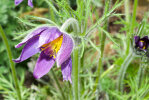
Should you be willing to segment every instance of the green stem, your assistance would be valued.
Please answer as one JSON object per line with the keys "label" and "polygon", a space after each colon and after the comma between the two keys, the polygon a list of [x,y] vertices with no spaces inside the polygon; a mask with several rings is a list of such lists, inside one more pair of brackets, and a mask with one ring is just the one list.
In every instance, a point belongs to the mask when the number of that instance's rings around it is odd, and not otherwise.
{"label": "green stem", "polygon": [[[101,42],[100,40],[101,44],[101,45],[100,49],[101,53],[98,63],[98,67],[97,69],[96,76],[97,76],[95,82],[95,86],[93,90],[95,92],[97,89],[97,85],[99,81],[100,76],[99,78],[101,70],[103,63],[102,64],[103,60],[103,56],[104,50],[105,45],[106,35],[107,34],[103,33],[101,39],[100,38]],[[104,14],[107,14],[108,12],[111,0],[106,0],[105,3],[105,7]],[[108,30],[108,20],[106,20],[105,23],[104,29]]]}
{"label": "green stem", "polygon": [[73,52],[73,90],[74,100],[79,100],[79,75],[78,71],[79,67],[79,61],[78,56],[79,58],[78,53],[78,48],[75,48]]}
{"label": "green stem", "polygon": [[63,98],[63,100],[66,100],[66,98],[62,89],[62,87],[61,87],[59,82],[52,68],[51,70],[52,74],[55,81],[59,89],[59,91],[60,91]]}
{"label": "green stem", "polygon": [[142,82],[144,77],[144,73],[146,66],[143,66],[145,65],[141,63],[138,71],[137,78],[138,89],[139,89],[141,85],[141,81]]}
{"label": "green stem", "polygon": [[[124,8],[125,6],[125,20],[128,24],[129,22],[129,0],[125,0],[125,1],[124,4],[125,2]],[[129,37],[129,32],[127,32],[127,41],[128,39],[127,43],[128,45],[127,46],[129,47],[129,42],[130,44]],[[126,52],[127,55],[129,53],[129,49],[127,49]],[[127,26],[126,25],[126,27],[127,27]]]}
{"label": "green stem", "polygon": [[101,69],[103,64],[102,65],[103,57],[104,48],[105,44],[106,34],[103,33],[101,41],[101,49],[100,47],[101,51],[101,54],[98,62],[98,66],[96,74],[95,86],[93,91],[95,92],[97,90],[97,86],[99,81]]}
{"label": "green stem", "polygon": [[135,0],[134,3],[133,11],[132,22],[130,33],[130,35],[133,34],[135,25],[136,19],[136,15],[138,3],[138,0]]}
{"label": "green stem", "polygon": [[132,60],[134,56],[134,54],[132,50],[131,53],[130,51],[128,55],[122,64],[120,69],[119,74],[118,80],[117,89],[122,92],[123,92],[123,82],[127,68],[128,68],[128,66]]}
{"label": "green stem", "polygon": [[129,22],[129,9],[130,11],[129,6],[129,0],[125,0],[125,15],[126,19],[125,17],[126,22],[130,23]]}
{"label": "green stem", "polygon": [[16,88],[18,99],[21,100],[21,94],[20,89],[18,83],[18,81],[15,68],[14,62],[12,60],[13,57],[12,56],[11,50],[9,45],[8,42],[7,38],[0,24],[0,33],[2,37],[4,43],[6,47],[7,52],[9,59],[10,66],[11,68],[12,74],[14,81],[15,86]]}
{"label": "green stem", "polygon": [[[130,40],[131,34],[135,34],[133,33],[134,31],[136,20],[136,14],[138,2],[138,0],[135,0],[134,2],[133,13],[132,17],[132,21],[130,29],[130,33],[128,34],[127,35],[127,44],[126,55],[130,54],[129,53],[130,44]],[[128,7],[128,6],[129,5],[125,6]],[[127,12],[127,11],[126,10],[126,12]],[[128,15],[127,14],[127,16],[128,16]]]}
{"label": "green stem", "polygon": [[84,23],[85,22],[84,32],[82,33],[86,33],[87,26],[88,24],[87,23],[88,21],[86,20],[88,20],[90,8],[91,0],[87,0],[86,2],[86,6],[85,19]]}

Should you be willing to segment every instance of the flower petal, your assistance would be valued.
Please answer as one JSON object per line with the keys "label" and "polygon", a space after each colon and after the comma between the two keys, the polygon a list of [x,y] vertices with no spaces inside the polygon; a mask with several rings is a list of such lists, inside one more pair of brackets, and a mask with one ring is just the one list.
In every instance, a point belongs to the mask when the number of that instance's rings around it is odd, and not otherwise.
{"label": "flower petal", "polygon": [[148,44],[149,41],[148,36],[145,36],[139,40],[142,40],[146,43]]}
{"label": "flower petal", "polygon": [[15,5],[19,5],[23,0],[15,0]]}
{"label": "flower petal", "polygon": [[33,5],[32,0],[28,0],[28,6],[29,6],[33,8]]}
{"label": "flower petal", "polygon": [[47,29],[47,27],[41,27],[37,29],[27,35],[22,41],[23,42],[21,42],[15,46],[15,48],[19,48],[20,47],[24,44],[29,40],[35,36],[39,35]]}
{"label": "flower petal", "polygon": [[138,36],[134,36],[135,43],[137,43],[140,39],[140,37]]}
{"label": "flower petal", "polygon": [[143,41],[143,39],[148,40],[148,36],[144,36],[142,39]]}
{"label": "flower petal", "polygon": [[72,66],[72,60],[70,56],[61,66],[62,73],[63,77],[63,81],[64,80],[68,81],[69,80],[71,84],[72,82],[71,78]]}
{"label": "flower petal", "polygon": [[55,60],[53,58],[46,55],[45,54],[44,52],[41,52],[40,56],[37,61],[36,66],[35,66],[33,74],[36,79],[42,78],[41,77],[49,72],[49,71],[53,66],[55,62]]}
{"label": "flower petal", "polygon": [[50,27],[50,28],[41,34],[39,40],[39,46],[37,47],[41,47],[41,46],[54,40],[59,37],[62,33],[63,32],[59,32],[61,31],[56,27]]}
{"label": "flower petal", "polygon": [[70,57],[73,47],[74,43],[73,45],[73,41],[71,37],[67,34],[63,34],[63,39],[61,47],[59,51],[58,52],[56,60],[57,61],[57,65],[58,67]]}
{"label": "flower petal", "polygon": [[145,43],[141,41],[139,41],[138,44],[139,48],[143,49],[143,48],[145,45]]}
{"label": "flower petal", "polygon": [[28,41],[24,47],[20,56],[20,57],[14,60],[13,61],[17,63],[21,62],[25,60],[34,55],[40,51],[41,50],[36,48],[38,45],[39,40],[39,36],[38,36],[36,37],[35,37]]}

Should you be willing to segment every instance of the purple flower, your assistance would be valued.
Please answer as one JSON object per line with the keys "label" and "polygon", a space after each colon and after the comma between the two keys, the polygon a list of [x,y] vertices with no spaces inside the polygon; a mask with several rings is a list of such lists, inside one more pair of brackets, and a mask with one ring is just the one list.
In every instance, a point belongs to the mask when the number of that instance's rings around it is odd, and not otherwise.
{"label": "purple flower", "polygon": [[143,38],[140,38],[140,36],[134,36],[135,44],[135,48],[146,51],[148,49],[149,45],[149,41],[148,36],[144,36]]}
{"label": "purple flower", "polygon": [[63,80],[68,80],[72,83],[71,78],[72,66],[71,53],[73,49],[74,44],[72,39],[69,35],[65,33],[60,31],[57,27],[51,27],[45,26],[36,29],[29,34],[18,44],[14,47],[18,48],[25,44],[25,45],[19,58],[15,59],[14,62],[18,63],[23,61],[27,59],[32,56],[41,51],[40,55],[35,66],[33,74],[36,79],[40,78],[44,75],[48,73],[49,71],[53,66],[56,60],[58,68],[60,65],[61,67],[63,78]]}
{"label": "purple flower", "polygon": [[[15,0],[15,5],[19,5],[23,0]],[[33,8],[32,0],[28,0],[28,6],[32,7]]]}

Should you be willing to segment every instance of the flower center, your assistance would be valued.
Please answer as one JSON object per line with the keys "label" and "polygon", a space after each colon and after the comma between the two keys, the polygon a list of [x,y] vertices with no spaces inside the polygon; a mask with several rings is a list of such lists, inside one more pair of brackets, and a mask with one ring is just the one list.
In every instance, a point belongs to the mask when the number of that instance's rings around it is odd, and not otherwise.
{"label": "flower center", "polygon": [[139,43],[139,47],[143,49],[146,49],[146,43],[142,40],[140,40]]}
{"label": "flower center", "polygon": [[53,56],[55,59],[56,55],[60,49],[62,44],[63,39],[63,35],[60,35],[59,37],[52,41],[46,44],[42,45],[41,50],[42,52],[43,50],[45,54],[51,57]]}

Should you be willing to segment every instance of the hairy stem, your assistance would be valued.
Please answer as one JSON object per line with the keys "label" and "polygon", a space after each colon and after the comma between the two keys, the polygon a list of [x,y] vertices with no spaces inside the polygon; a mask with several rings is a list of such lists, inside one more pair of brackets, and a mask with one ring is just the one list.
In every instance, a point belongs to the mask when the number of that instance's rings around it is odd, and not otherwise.
{"label": "hairy stem", "polygon": [[133,51],[130,51],[128,55],[122,64],[119,72],[118,80],[117,89],[122,92],[123,92],[123,83],[126,71],[128,67],[128,66],[132,60],[134,56],[134,55]]}
{"label": "hairy stem", "polygon": [[126,19],[125,17],[126,22],[130,23],[129,22],[129,9],[130,11],[129,6],[129,0],[125,0],[125,6],[124,4],[125,8],[125,13]]}
{"label": "hairy stem", "polygon": [[146,65],[145,67],[144,64],[141,63],[139,67],[138,74],[137,73],[137,78],[138,90],[140,88],[141,84],[142,80],[143,81],[145,69],[146,69]]}
{"label": "hairy stem", "polygon": [[138,4],[138,0],[134,0],[133,15],[132,18],[132,23],[131,27],[130,34],[133,34],[135,25],[136,19],[137,8]]}
{"label": "hairy stem", "polygon": [[[138,0],[134,0],[134,3],[133,12],[131,25],[129,34],[127,34],[127,44],[126,55],[130,54],[129,53],[130,44],[130,40],[131,34],[135,34],[133,33],[134,31],[136,20],[136,14],[137,10]],[[125,7],[126,7],[126,6],[125,5]],[[128,16],[128,15],[127,14],[127,16]]]}
{"label": "hairy stem", "polygon": [[78,56],[79,58],[78,53],[78,48],[75,48],[73,52],[73,90],[74,100],[79,100],[79,75],[78,71],[79,67],[79,61]]}
{"label": "hairy stem", "polygon": [[11,69],[13,78],[14,80],[15,87],[17,92],[18,99],[21,100],[23,100],[21,98],[21,94],[20,89],[18,83],[18,81],[15,68],[14,62],[12,60],[13,57],[12,56],[11,50],[9,45],[8,42],[7,38],[0,24],[0,33],[4,43],[5,44],[8,56]]}

